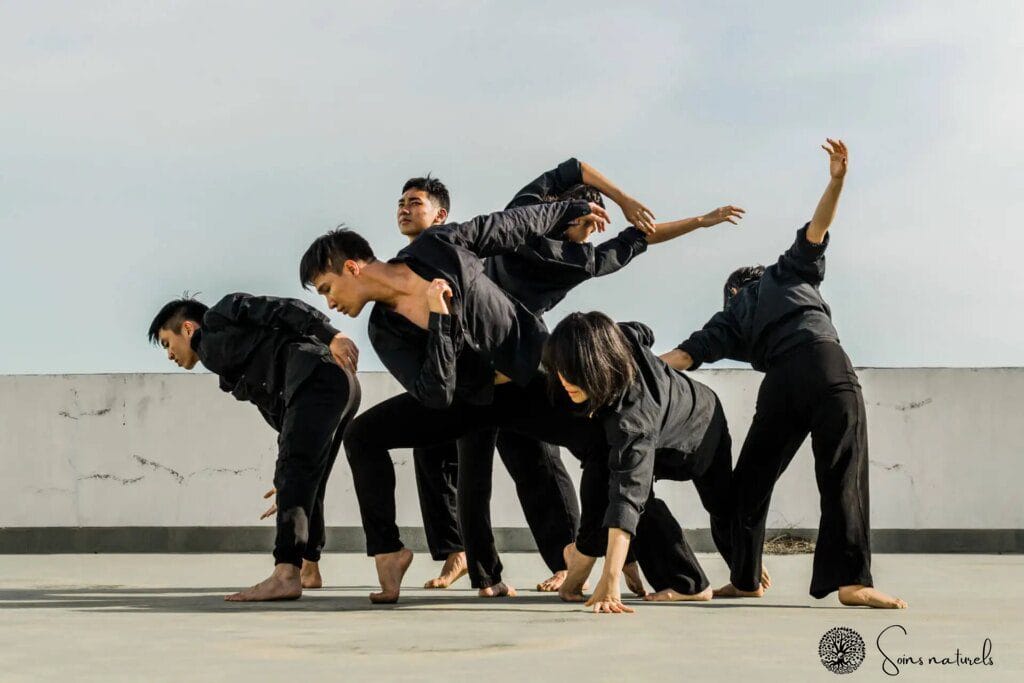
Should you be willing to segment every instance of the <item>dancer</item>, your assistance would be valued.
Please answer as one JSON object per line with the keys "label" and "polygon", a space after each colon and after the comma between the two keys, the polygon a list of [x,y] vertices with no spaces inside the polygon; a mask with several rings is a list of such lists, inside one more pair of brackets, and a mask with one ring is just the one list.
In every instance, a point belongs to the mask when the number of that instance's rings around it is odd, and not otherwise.
{"label": "dancer", "polygon": [[[528,183],[514,197],[506,209],[572,199],[583,199],[604,206],[602,194],[616,202],[628,220],[643,228],[630,227],[593,248],[580,251],[589,258],[566,259],[564,242],[536,239],[511,253],[494,256],[485,260],[486,275],[539,317],[560,302],[573,287],[590,278],[613,274],[646,250],[647,245],[667,241],[697,229],[727,221],[734,224],[742,217],[743,210],[733,206],[722,207],[702,216],[655,225],[653,213],[590,165],[572,158]],[[572,485],[556,447],[510,432],[497,434],[484,430],[461,439],[458,450],[463,494],[458,496],[459,523],[471,538],[482,539],[478,552],[470,551],[470,575],[475,588],[499,583],[501,567],[490,526],[489,505],[495,444],[515,483],[526,517],[541,553],[555,575],[537,585],[538,590],[557,591],[565,577],[565,558],[571,556],[572,545],[561,547],[566,531],[552,521],[546,510],[552,499],[572,504],[571,517],[578,519]],[[399,201],[398,218],[400,231],[412,239],[430,227],[444,223],[451,205],[448,191],[439,180],[428,177],[408,180]],[[453,526],[439,522],[452,507],[451,483],[442,475],[451,471],[451,459],[457,453],[450,444],[415,450],[421,506],[426,521],[429,517],[440,530]],[[585,226],[569,225],[562,238],[584,243],[592,234]],[[640,595],[645,591],[634,564],[628,565],[626,573],[631,590]],[[439,578],[430,581],[427,586],[446,585],[453,564],[451,554]],[[551,474],[536,471],[538,467],[550,470]]]}
{"label": "dancer", "polygon": [[712,599],[712,590],[681,529],[664,502],[654,496],[654,479],[693,480],[705,509],[710,513],[713,540],[727,564],[730,560],[730,525],[732,514],[731,469],[731,439],[719,399],[711,389],[666,365],[651,350],[654,333],[642,323],[615,323],[601,312],[573,313],[558,324],[545,344],[544,361],[553,395],[568,398],[579,407],[579,412],[599,424],[607,440],[607,449],[585,462],[581,484],[582,521],[577,543],[578,559],[572,565],[560,595],[567,601],[583,601],[583,585],[598,556],[606,556],[601,577],[587,603],[596,612],[621,613],[634,611],[621,602],[619,581],[631,542],[639,564],[655,592],[644,599],[658,601],[703,601]]}
{"label": "dancer", "polygon": [[[315,241],[303,258],[300,270],[303,284],[311,284],[327,298],[329,307],[356,317],[368,301],[377,301],[370,319],[370,338],[383,362],[410,393],[379,404],[361,417],[352,448],[346,447],[359,493],[373,488],[375,483],[366,479],[360,487],[360,474],[371,471],[361,466],[361,439],[383,439],[414,433],[408,423],[417,421],[407,406],[397,413],[391,409],[409,398],[421,408],[444,409],[456,401],[485,406],[493,400],[496,381],[528,386],[536,372],[546,331],[540,320],[504,293],[484,275],[481,257],[515,249],[530,236],[541,236],[580,218],[580,223],[600,223],[594,229],[602,229],[608,216],[601,207],[583,202],[563,202],[483,216],[467,223],[441,226],[427,231],[386,264],[377,261],[365,240],[349,230],[334,231]],[[377,556],[379,572],[402,548],[396,529],[385,542],[376,542],[364,497],[360,494],[370,555]],[[388,470],[390,511],[382,525],[393,527],[393,467],[388,459],[383,466]],[[566,506],[552,506],[552,513],[566,517],[558,524],[571,532],[575,524]],[[386,589],[374,600],[397,600],[397,586],[393,592]],[[488,587],[493,594],[508,594],[508,586],[501,583]],[[434,441],[401,443],[390,447],[431,445]],[[412,554],[405,550],[400,556],[406,567]],[[449,439],[474,431],[468,421],[465,429]],[[402,434],[392,434],[395,423],[403,423]],[[370,447],[371,461],[380,452]]]}
{"label": "dancer", "polygon": [[229,601],[263,601],[299,599],[303,589],[322,586],[319,561],[325,541],[324,498],[328,478],[342,441],[345,427],[358,408],[361,390],[354,374],[359,352],[350,339],[331,326],[326,316],[302,301],[237,293],[226,296],[211,308],[192,298],[177,299],[164,305],[149,326],[149,340],[165,349],[169,360],[190,371],[199,362],[219,377],[221,389],[239,400],[252,402],[272,428],[279,433],[274,482],[277,493],[275,567],[270,577],[250,588],[224,598]]}
{"label": "dancer", "polygon": [[819,288],[825,274],[825,250],[848,165],[848,149],[842,141],[829,139],[823,147],[829,157],[830,179],[810,222],[798,231],[793,245],[771,266],[741,268],[730,275],[724,289],[725,308],[674,350],[661,357],[674,367],[685,371],[724,358],[743,360],[765,373],[759,391],[754,418],[733,473],[738,508],[732,538],[731,583],[715,592],[721,597],[761,597],[764,588],[759,583],[766,519],[773,487],[809,433],[812,439],[817,483],[821,498],[821,516],[809,594],[819,599],[837,591],[841,604],[904,609],[907,602],[874,589],[871,572],[867,435],[864,401],[856,374],[842,346]]}

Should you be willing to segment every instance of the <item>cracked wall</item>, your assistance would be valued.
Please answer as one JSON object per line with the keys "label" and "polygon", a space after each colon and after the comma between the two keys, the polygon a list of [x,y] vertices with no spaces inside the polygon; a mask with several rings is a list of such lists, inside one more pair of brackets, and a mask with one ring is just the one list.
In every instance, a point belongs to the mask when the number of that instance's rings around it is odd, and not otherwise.
{"label": "cracked wall", "polygon": [[[0,376],[0,454],[5,469],[0,481],[0,526],[247,526],[271,524],[258,519],[267,505],[262,496],[272,485],[277,436],[252,407],[220,392],[211,374]],[[875,528],[1024,528],[1024,508],[1016,501],[1022,469],[1020,453],[1024,437],[1024,369],[861,369],[869,423],[872,523]],[[809,443],[805,444],[776,488],[769,519],[771,527],[816,527],[819,514]],[[737,453],[750,421],[760,375],[751,371],[709,370],[693,374],[720,393]],[[342,456],[334,470],[327,496],[328,525],[359,526],[349,467]],[[394,451],[400,525],[421,525],[410,452]],[[691,483],[659,482],[657,488],[686,527],[707,527],[707,520]],[[525,523],[508,474],[496,459],[492,521],[497,526],[523,527]],[[395,381],[383,373],[363,374],[363,410],[400,390]],[[579,464],[565,453],[566,468],[578,480]]]}

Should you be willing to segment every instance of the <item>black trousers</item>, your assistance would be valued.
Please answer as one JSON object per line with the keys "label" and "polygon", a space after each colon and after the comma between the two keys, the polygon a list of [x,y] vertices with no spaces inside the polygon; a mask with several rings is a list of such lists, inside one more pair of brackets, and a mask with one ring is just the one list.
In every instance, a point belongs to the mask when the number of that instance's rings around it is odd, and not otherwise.
{"label": "black trousers", "polygon": [[562,460],[559,448],[517,432],[490,428],[464,436],[458,440],[459,464],[457,508],[459,526],[466,540],[467,561],[472,586],[478,588],[491,586],[501,581],[502,566],[495,544],[490,516],[494,454],[496,447],[513,481],[528,524],[544,560],[552,572],[566,569],[563,549],[576,538],[580,515],[575,488]]}
{"label": "black trousers", "polygon": [[288,563],[301,567],[302,560],[318,561],[325,543],[324,497],[328,480],[342,440],[345,427],[358,409],[361,394],[357,379],[336,365],[324,363],[318,366],[296,391],[285,410],[278,439],[278,457],[275,470],[274,484],[277,490],[277,529],[274,552],[275,564]]}
{"label": "black trousers", "polygon": [[[655,478],[681,481],[692,480],[704,507],[709,513],[712,536],[717,549],[729,565],[732,557],[731,532],[734,516],[734,502],[732,480],[731,438],[722,406],[716,401],[716,407],[701,443],[690,461],[702,464],[699,471],[686,471],[673,465],[681,453],[666,449],[656,451]],[[640,517],[630,548],[649,583],[657,591],[670,588],[684,594],[699,593],[708,587],[709,583],[680,526],[665,503],[654,495],[653,489]],[[585,463],[581,486],[582,516],[577,548],[584,554],[593,557],[604,556],[607,548],[607,532],[603,520],[608,505],[609,477],[606,457]]]}
{"label": "black trousers", "polygon": [[754,419],[737,461],[734,477],[738,514],[733,527],[731,578],[737,589],[754,590],[759,584],[767,514],[774,485],[809,433],[811,437],[821,514],[809,594],[820,599],[844,585],[873,585],[870,569],[868,470],[868,448],[865,409],[860,385],[849,358],[837,342],[823,342],[802,346],[788,353],[768,370],[760,386]]}
{"label": "black trousers", "polygon": [[[442,410],[427,408],[409,394],[399,395],[370,408],[352,422],[345,434],[345,451],[350,464],[367,542],[367,555],[373,555],[397,551],[403,547],[395,521],[394,468],[387,451],[392,449],[435,445],[487,430],[499,429],[570,448],[581,459],[600,446],[603,436],[593,421],[554,409],[548,401],[544,379],[540,374],[527,388],[507,383],[496,387],[494,401],[485,407],[457,401],[450,407]],[[523,482],[524,486],[549,487],[559,495],[547,501],[547,523],[564,531],[564,538],[558,540],[561,548],[573,541],[576,522],[572,515],[575,493],[545,479],[544,468],[538,468],[542,481]],[[467,553],[476,559],[487,557],[493,544],[488,523],[486,536],[481,539],[468,537],[483,525],[468,519],[464,537]],[[480,582],[500,580],[500,568],[487,568],[491,576],[480,575]],[[475,481],[478,477],[472,476],[465,481]]]}
{"label": "black trousers", "polygon": [[443,561],[453,553],[465,551],[457,519],[457,495],[459,459],[457,442],[451,441],[431,446],[414,448],[413,457],[419,502],[427,544],[432,558],[436,561]]}

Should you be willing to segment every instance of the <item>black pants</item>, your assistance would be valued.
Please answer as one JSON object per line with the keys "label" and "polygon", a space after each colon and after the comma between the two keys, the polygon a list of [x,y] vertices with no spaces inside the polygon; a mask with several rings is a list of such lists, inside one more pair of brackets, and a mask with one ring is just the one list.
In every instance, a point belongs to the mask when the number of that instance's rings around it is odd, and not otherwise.
{"label": "black pants", "polygon": [[356,378],[335,365],[325,363],[318,366],[296,391],[285,410],[278,440],[279,448],[274,480],[277,491],[277,529],[274,552],[275,564],[289,563],[300,567],[303,559],[318,562],[325,542],[324,497],[329,476],[341,444],[345,427],[358,408],[360,399],[360,388]]}
{"label": "black pants", "polygon": [[527,521],[542,556],[552,573],[566,569],[563,549],[575,539],[579,520],[579,510],[575,488],[562,461],[559,448],[522,434],[507,430],[485,429],[458,439],[458,522],[466,541],[467,562],[472,586],[478,588],[491,586],[501,581],[502,566],[495,544],[490,517],[494,452],[496,447],[513,481]]}
{"label": "black pants", "polygon": [[[683,481],[692,480],[704,507],[709,513],[712,536],[717,548],[728,565],[732,557],[731,534],[734,506],[732,479],[731,437],[722,407],[716,400],[715,411],[697,451],[688,460],[699,464],[700,470],[687,472],[675,465],[680,453],[666,449],[656,451],[656,478]],[[670,588],[684,594],[698,593],[706,589],[709,583],[680,526],[665,503],[654,495],[653,490],[640,516],[631,549],[648,581],[656,591]],[[593,557],[605,556],[607,544],[607,531],[602,522],[608,505],[609,476],[606,457],[585,463],[581,485],[582,517],[577,547],[583,554]]]}
{"label": "black pants", "polygon": [[820,496],[821,515],[809,594],[820,599],[844,585],[873,585],[870,569],[868,470],[868,448],[865,409],[858,379],[846,354],[836,342],[822,342],[803,346],[787,354],[769,369],[760,386],[754,419],[737,461],[734,476],[738,515],[733,528],[734,561],[731,566],[732,583],[741,590],[754,590],[760,581],[762,554],[767,514],[774,485],[804,440],[811,434],[817,484]]}
{"label": "black pants", "polygon": [[[579,513],[574,487],[561,458],[559,448],[516,433],[507,431],[484,430],[452,442],[414,449],[414,462],[420,506],[429,550],[434,561],[443,561],[452,553],[465,550],[459,528],[471,528],[468,534],[488,544],[474,548],[469,563],[471,583],[485,586],[494,584],[493,576],[501,574],[490,522],[490,505],[495,446],[516,487],[516,491],[527,522],[543,559],[553,573],[566,569],[563,551],[567,534],[574,539]],[[573,521],[573,529],[566,531],[560,523],[566,516],[550,516],[549,509],[552,500],[564,501],[569,507],[567,513]]]}
{"label": "black pants", "polygon": [[444,561],[451,553],[462,552],[464,548],[457,519],[457,495],[459,459],[457,442],[451,441],[440,444],[413,449],[413,454],[418,496],[427,544],[432,558],[436,561]]}
{"label": "black pants", "polygon": [[[384,401],[366,411],[351,423],[345,435],[346,455],[352,468],[353,478],[367,541],[367,555],[373,555],[397,551],[403,547],[395,521],[394,468],[387,451],[391,449],[434,445],[487,430],[499,429],[524,435],[544,442],[568,447],[581,458],[599,446],[604,437],[593,421],[554,409],[548,401],[543,377],[539,376],[526,388],[507,383],[496,387],[494,401],[485,407],[458,401],[444,410],[428,409],[410,395],[403,394]],[[548,523],[564,530],[565,536],[559,540],[562,547],[573,541],[576,522],[571,513],[575,503],[568,502],[564,488],[550,482],[524,482],[525,486],[550,486],[550,490],[559,492],[558,497],[548,501]],[[485,558],[490,551],[476,552],[475,548],[492,546],[488,525],[487,539],[464,538],[468,553],[477,558]],[[489,581],[500,581],[500,575],[491,574]],[[469,527],[476,530],[480,525],[473,523]]]}

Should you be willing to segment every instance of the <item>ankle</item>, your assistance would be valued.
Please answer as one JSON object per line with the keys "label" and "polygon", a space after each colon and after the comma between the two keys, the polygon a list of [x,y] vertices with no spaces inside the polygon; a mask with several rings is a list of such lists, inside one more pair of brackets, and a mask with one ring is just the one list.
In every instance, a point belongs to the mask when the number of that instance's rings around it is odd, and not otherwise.
{"label": "ankle", "polygon": [[273,574],[276,578],[287,580],[290,580],[298,578],[300,573],[300,568],[290,563],[280,563],[275,566]]}

